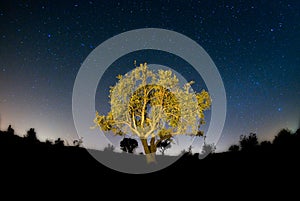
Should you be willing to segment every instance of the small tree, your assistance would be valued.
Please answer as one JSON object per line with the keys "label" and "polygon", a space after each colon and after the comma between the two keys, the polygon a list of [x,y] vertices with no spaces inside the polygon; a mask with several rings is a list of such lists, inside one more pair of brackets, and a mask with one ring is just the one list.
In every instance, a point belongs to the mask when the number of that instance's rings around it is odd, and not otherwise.
{"label": "small tree", "polygon": [[57,147],[64,147],[64,140],[63,140],[60,138],[58,138],[58,139],[54,141],[54,145]]}
{"label": "small tree", "polygon": [[52,146],[53,144],[53,143],[50,139],[46,139],[45,144],[48,146]]}
{"label": "small tree", "polygon": [[275,137],[273,141],[273,144],[276,146],[288,146],[292,144],[293,144],[294,138],[292,137],[294,137],[291,131],[287,129],[282,129]]}
{"label": "small tree", "polygon": [[112,144],[108,144],[107,147],[105,147],[103,151],[106,152],[114,152],[115,148]]}
{"label": "small tree", "polygon": [[156,73],[148,69],[146,62],[123,76],[119,74],[117,84],[110,89],[110,99],[111,111],[106,115],[101,115],[97,112],[94,122],[96,126],[105,131],[111,131],[115,134],[120,135],[130,134],[136,136],[141,140],[148,162],[154,162],[158,144],[165,140],[171,139],[173,136],[186,134],[188,135],[201,136],[204,134],[200,130],[200,125],[204,123],[204,111],[210,108],[211,102],[209,94],[204,90],[200,93],[194,92],[191,88],[192,82],[186,83],[183,88],[180,87],[178,77],[169,70],[160,70]]}
{"label": "small tree", "polygon": [[193,154],[192,151],[193,146],[191,144],[188,148],[187,153],[188,155],[192,155]]}
{"label": "small tree", "polygon": [[73,145],[77,147],[80,147],[83,143],[83,137],[81,137],[78,139],[73,140]]}
{"label": "small tree", "polygon": [[157,148],[159,148],[159,150],[163,156],[165,152],[165,151],[170,148],[171,148],[172,139],[168,139],[164,140],[160,142],[157,144]]}
{"label": "small tree", "polygon": [[7,129],[7,133],[13,135],[14,135],[14,130],[10,124]]}
{"label": "small tree", "polygon": [[214,153],[216,149],[216,146],[214,144],[210,144],[204,143],[202,147],[202,149],[201,154],[204,155],[209,155],[210,153]]}
{"label": "small tree", "polygon": [[260,149],[263,151],[271,151],[272,149],[272,143],[269,141],[264,141],[260,143]]}
{"label": "small tree", "polygon": [[124,138],[120,143],[121,150],[125,151],[123,152],[133,153],[136,148],[138,147],[138,143],[137,140],[129,138]]}
{"label": "small tree", "polygon": [[250,133],[248,136],[244,135],[243,134],[240,138],[240,142],[239,140],[240,146],[242,151],[253,151],[257,148],[258,144],[258,140],[257,137],[255,133]]}
{"label": "small tree", "polygon": [[35,129],[34,128],[30,128],[27,132],[27,134],[25,136],[26,139],[31,142],[38,142],[39,141],[36,135]]}
{"label": "small tree", "polygon": [[274,148],[281,152],[297,152],[297,150],[299,150],[300,141],[300,137],[299,136],[297,133],[292,133],[292,131],[288,129],[282,129],[275,137],[273,141]]}
{"label": "small tree", "polygon": [[238,152],[240,149],[241,148],[237,145],[231,145],[228,150],[231,152]]}

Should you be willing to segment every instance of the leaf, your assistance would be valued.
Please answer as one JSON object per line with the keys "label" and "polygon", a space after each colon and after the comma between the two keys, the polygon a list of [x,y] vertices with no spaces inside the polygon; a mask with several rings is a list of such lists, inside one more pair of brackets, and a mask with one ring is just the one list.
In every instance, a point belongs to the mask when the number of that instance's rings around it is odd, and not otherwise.
{"label": "leaf", "polygon": [[119,74],[117,77],[117,79],[121,80],[123,76]]}

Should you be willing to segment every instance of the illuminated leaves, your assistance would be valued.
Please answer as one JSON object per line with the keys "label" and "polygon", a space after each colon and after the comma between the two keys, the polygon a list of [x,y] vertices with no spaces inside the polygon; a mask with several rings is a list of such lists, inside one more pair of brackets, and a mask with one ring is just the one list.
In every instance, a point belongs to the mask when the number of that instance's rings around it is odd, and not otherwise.
{"label": "illuminated leaves", "polygon": [[199,136],[203,136],[203,132],[199,131],[200,125],[204,123],[204,111],[210,108],[211,102],[209,94],[204,90],[199,93],[195,93],[191,88],[193,81],[185,84],[183,88],[180,89],[178,77],[169,70],[160,70],[156,73],[148,69],[146,62],[137,67],[130,72],[124,75],[117,75],[118,81],[115,86],[110,88],[110,98],[111,110],[107,116],[100,115],[96,112],[95,124],[104,131],[110,131],[120,135],[129,134],[136,135],[141,138],[155,137],[159,139],[184,134]]}

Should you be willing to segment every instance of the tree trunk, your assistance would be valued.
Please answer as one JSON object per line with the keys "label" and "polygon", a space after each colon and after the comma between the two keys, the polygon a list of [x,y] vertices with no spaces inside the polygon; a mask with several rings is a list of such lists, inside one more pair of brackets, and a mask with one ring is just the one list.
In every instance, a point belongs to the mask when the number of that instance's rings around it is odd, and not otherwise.
{"label": "tree trunk", "polygon": [[157,147],[156,148],[155,141],[155,137],[152,137],[150,141],[150,153],[154,153],[155,155],[156,151]]}
{"label": "tree trunk", "polygon": [[148,164],[151,164],[156,163],[156,159],[155,155],[156,157],[155,153],[151,153],[146,155],[146,160]]}
{"label": "tree trunk", "polygon": [[[150,147],[149,146],[147,140],[148,139],[141,139],[142,144],[144,149],[144,151],[146,155],[146,159],[148,164],[153,163],[157,162],[156,161],[155,155],[156,153],[156,147],[154,142],[151,141],[153,141],[151,138]],[[154,140],[155,142],[155,139]]]}

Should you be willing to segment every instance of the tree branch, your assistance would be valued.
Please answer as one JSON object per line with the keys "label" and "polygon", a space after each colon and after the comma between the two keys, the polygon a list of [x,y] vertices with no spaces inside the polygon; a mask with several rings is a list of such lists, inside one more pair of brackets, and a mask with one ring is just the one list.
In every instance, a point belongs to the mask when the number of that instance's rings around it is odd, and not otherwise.
{"label": "tree branch", "polygon": [[172,137],[171,133],[170,135],[166,135],[161,138],[160,139],[156,141],[155,146],[156,146],[161,142],[165,140],[167,140],[171,138]]}
{"label": "tree branch", "polygon": [[134,110],[132,113],[132,117],[133,125],[134,129],[137,130],[136,121],[135,122]]}
{"label": "tree branch", "polygon": [[118,121],[120,122],[116,121],[113,123],[113,125],[124,124],[128,126],[129,126],[129,127],[136,135],[140,137],[142,135],[136,130],[138,129],[133,128],[128,122],[124,121]]}
{"label": "tree branch", "polygon": [[141,128],[145,127],[144,126],[145,114],[146,110],[145,112],[146,108],[147,102],[146,89],[147,91],[146,86],[146,85],[143,86],[144,89],[142,90],[144,90],[143,97],[144,95],[143,100],[142,112],[141,117]]}

